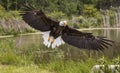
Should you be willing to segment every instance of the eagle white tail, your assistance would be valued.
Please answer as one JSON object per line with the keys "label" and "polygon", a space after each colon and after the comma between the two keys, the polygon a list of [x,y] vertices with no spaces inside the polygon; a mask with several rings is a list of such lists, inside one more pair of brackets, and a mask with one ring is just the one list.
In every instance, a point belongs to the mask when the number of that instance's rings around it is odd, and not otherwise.
{"label": "eagle white tail", "polygon": [[50,41],[49,39],[50,35],[49,37],[50,33],[50,31],[46,31],[48,32],[43,32],[43,41],[45,42],[43,42],[45,46],[49,47],[52,46],[52,48],[58,47],[59,46],[63,44],[64,44],[64,42],[61,37],[60,35],[58,38],[54,39],[54,42],[52,43],[53,38],[50,38]]}

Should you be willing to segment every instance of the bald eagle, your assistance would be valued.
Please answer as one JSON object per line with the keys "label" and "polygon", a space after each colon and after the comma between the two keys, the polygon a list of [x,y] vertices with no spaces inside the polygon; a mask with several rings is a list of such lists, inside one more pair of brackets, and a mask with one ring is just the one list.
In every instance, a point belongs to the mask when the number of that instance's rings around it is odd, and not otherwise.
{"label": "bald eagle", "polygon": [[67,25],[67,21],[60,21],[53,19],[49,17],[41,10],[36,10],[34,7],[30,6],[26,6],[26,7],[23,13],[21,14],[23,19],[27,24],[36,29],[41,31],[42,33],[43,31],[43,38],[44,42],[43,42],[45,46],[49,47],[52,46],[52,48],[58,47],[59,46],[65,43],[69,44],[70,45],[74,46],[78,48],[85,49],[101,50],[105,49],[103,48],[108,48],[108,46],[112,46],[113,41],[109,40],[104,37],[99,36],[95,36],[91,33],[82,32],[70,27]]}

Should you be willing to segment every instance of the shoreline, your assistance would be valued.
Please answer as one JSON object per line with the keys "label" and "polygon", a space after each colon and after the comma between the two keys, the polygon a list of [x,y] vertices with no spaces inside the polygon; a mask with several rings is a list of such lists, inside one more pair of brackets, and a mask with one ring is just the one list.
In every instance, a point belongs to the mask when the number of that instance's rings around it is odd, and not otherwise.
{"label": "shoreline", "polygon": [[83,28],[81,29],[77,29],[80,30],[102,30],[100,29],[108,30],[119,29],[120,29],[120,28]]}
{"label": "shoreline", "polygon": [[[77,29],[81,31],[88,30],[116,30],[114,29],[119,30],[120,30],[120,28],[80,28],[82,29]],[[28,33],[22,34],[18,34],[18,36],[33,35],[34,34],[42,34],[42,32],[35,32],[33,33]],[[5,36],[0,36],[0,40],[2,38],[7,38],[14,37],[14,35],[3,35]]]}

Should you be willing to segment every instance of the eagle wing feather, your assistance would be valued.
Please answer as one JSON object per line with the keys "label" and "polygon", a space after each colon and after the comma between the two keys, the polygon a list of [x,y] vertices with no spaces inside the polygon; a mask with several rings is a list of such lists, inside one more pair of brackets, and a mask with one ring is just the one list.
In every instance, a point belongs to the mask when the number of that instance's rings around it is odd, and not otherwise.
{"label": "eagle wing feather", "polygon": [[112,46],[113,41],[106,39],[105,37],[97,36],[92,35],[92,33],[88,33],[82,32],[72,28],[68,27],[66,27],[63,32],[62,37],[62,38],[64,41],[65,42],[69,44],[70,45],[83,49],[89,49],[98,50],[102,50],[106,48],[108,48],[108,46]]}
{"label": "eagle wing feather", "polygon": [[50,27],[55,27],[59,26],[59,21],[53,19],[45,15],[43,11],[41,10],[39,10],[39,11],[34,8],[35,7],[29,6],[25,6],[24,12],[21,14],[23,19],[26,23],[29,23],[27,24],[36,29],[44,32],[44,31],[48,31],[52,28]]}

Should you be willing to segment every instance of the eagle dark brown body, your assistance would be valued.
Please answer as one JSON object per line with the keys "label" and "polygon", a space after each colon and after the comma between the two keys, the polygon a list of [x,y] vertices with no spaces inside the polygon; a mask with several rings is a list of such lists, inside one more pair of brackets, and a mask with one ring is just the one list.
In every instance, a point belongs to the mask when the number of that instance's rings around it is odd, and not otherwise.
{"label": "eagle dark brown body", "polygon": [[29,25],[34,28],[43,32],[44,32],[43,36],[44,42],[45,45],[49,47],[50,47],[51,44],[54,49],[56,46],[60,46],[62,44],[67,43],[73,46],[83,49],[88,49],[99,50],[103,50],[104,48],[108,48],[108,46],[112,46],[113,41],[109,40],[104,37],[98,36],[93,36],[92,33],[87,33],[79,31],[68,26],[66,21],[58,21],[51,18],[45,15],[43,11],[41,10],[39,10],[39,11],[32,7],[30,7],[26,6],[25,12],[22,15],[24,21]]}

